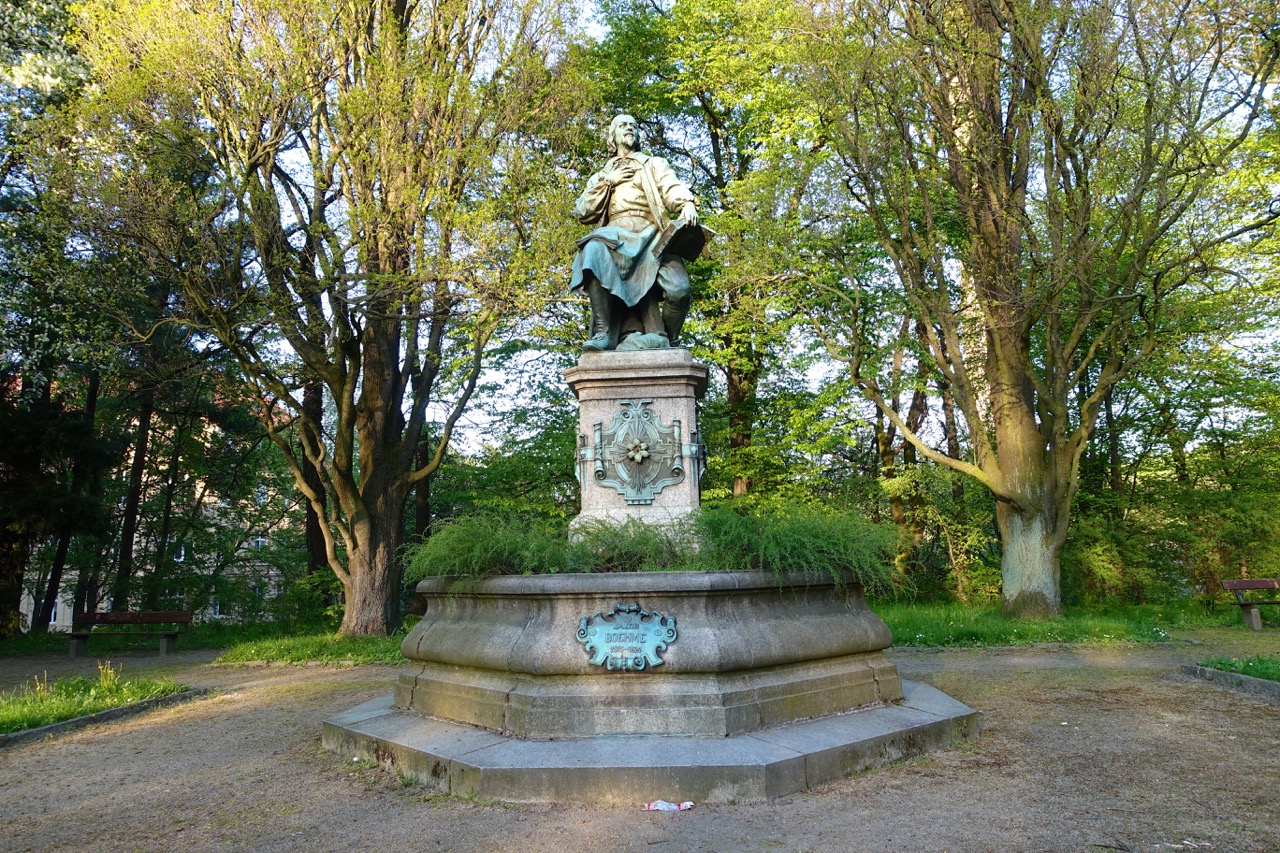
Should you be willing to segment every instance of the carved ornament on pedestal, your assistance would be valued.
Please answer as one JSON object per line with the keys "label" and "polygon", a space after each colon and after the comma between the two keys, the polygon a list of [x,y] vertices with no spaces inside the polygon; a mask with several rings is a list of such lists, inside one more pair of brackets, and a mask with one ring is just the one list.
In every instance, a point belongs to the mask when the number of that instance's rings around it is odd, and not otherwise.
{"label": "carved ornament on pedestal", "polygon": [[705,456],[696,430],[692,431],[687,442],[683,441],[681,421],[677,419],[664,426],[655,412],[648,407],[653,401],[649,399],[619,401],[622,409],[607,428],[602,421],[594,423],[592,440],[580,435],[580,459],[582,467],[599,486],[614,489],[631,505],[649,505],[664,488],[682,481],[690,470],[695,478],[701,477]]}

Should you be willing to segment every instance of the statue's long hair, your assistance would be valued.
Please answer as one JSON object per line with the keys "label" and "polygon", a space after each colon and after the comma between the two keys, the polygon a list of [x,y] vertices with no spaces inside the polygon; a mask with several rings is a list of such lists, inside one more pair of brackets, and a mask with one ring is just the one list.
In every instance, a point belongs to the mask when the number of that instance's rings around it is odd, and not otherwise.
{"label": "statue's long hair", "polygon": [[[615,133],[620,121],[624,118],[629,118],[635,123],[634,117],[627,114],[618,114],[609,124],[606,134],[606,146],[608,153],[612,156],[616,155],[617,151],[617,143],[615,137]],[[636,138],[635,149],[638,150],[640,143],[641,135],[637,125],[636,132]]]}

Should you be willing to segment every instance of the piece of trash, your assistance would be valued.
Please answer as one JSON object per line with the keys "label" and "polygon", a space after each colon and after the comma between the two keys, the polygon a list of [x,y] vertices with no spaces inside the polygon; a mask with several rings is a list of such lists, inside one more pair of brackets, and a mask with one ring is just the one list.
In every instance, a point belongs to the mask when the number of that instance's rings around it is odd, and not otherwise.
{"label": "piece of trash", "polygon": [[691,801],[687,801],[678,803],[673,803],[661,800],[644,804],[643,810],[652,811],[685,811],[693,808],[695,804]]}

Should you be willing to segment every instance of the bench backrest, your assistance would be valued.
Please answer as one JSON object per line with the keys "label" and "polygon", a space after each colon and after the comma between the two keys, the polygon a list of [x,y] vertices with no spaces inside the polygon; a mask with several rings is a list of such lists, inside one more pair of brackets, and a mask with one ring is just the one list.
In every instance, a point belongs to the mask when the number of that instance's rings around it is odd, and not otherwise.
{"label": "bench backrest", "polygon": [[189,624],[192,620],[192,611],[152,611],[148,612],[134,611],[116,611],[85,613],[85,625],[175,624]]}
{"label": "bench backrest", "polygon": [[1221,584],[1224,589],[1229,591],[1240,590],[1280,589],[1280,579],[1243,579],[1241,580],[1222,580]]}

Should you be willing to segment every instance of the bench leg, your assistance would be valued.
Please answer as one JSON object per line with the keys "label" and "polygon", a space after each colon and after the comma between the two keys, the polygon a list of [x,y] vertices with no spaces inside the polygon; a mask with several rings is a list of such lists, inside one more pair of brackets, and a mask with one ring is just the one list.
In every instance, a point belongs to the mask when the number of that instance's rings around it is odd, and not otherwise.
{"label": "bench leg", "polygon": [[70,640],[69,654],[71,658],[75,658],[83,656],[87,653],[87,637],[72,637]]}
{"label": "bench leg", "polygon": [[176,635],[171,634],[167,634],[161,637],[159,656],[165,656],[176,652]]}
{"label": "bench leg", "polygon": [[1262,631],[1262,625],[1260,611],[1256,605],[1244,604],[1242,607],[1242,613],[1244,624],[1249,628],[1253,630]]}

